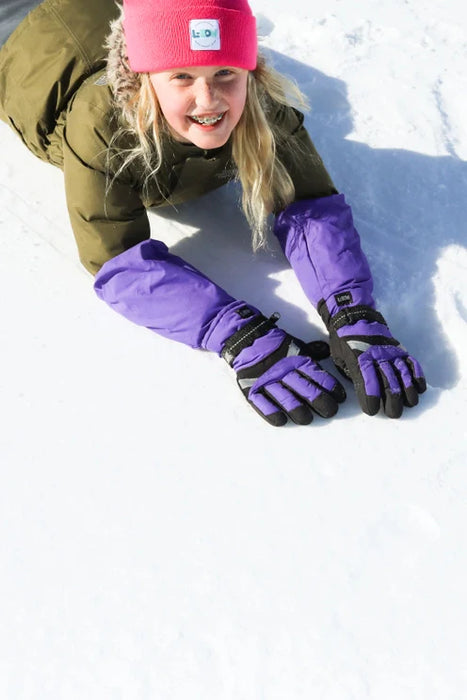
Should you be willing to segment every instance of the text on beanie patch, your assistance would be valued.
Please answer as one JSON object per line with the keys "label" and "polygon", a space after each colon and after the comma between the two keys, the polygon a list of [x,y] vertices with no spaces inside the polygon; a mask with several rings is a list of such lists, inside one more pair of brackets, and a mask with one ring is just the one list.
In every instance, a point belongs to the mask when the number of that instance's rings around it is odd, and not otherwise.
{"label": "text on beanie patch", "polygon": [[190,45],[192,50],[221,50],[219,21],[214,19],[196,19],[190,21]]}

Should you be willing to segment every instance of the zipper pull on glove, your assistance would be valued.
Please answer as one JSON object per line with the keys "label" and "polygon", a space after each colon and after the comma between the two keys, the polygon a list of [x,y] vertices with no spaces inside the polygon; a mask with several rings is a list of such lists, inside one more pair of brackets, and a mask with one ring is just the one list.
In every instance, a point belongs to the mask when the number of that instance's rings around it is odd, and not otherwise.
{"label": "zipper pull on glove", "polygon": [[329,331],[331,356],[339,371],[353,382],[361,408],[368,416],[377,414],[382,403],[387,417],[400,418],[404,406],[411,407],[418,404],[418,395],[426,391],[426,382],[421,366],[391,334],[383,316],[371,307],[362,305],[345,308],[331,316],[324,302],[319,305],[318,309]]}
{"label": "zipper pull on glove", "polygon": [[[283,426],[290,418],[295,424],[308,425],[313,419],[313,411],[325,418],[333,417],[338,409],[338,404],[346,399],[345,390],[336,378],[321,368],[314,358],[321,359],[330,355],[327,343],[320,341],[307,343],[295,338],[276,326],[279,317],[276,313],[268,319],[258,313],[255,317],[226,340],[220,354],[236,372],[238,385],[249,404],[272,426]],[[248,307],[243,307],[239,312],[245,314]]]}

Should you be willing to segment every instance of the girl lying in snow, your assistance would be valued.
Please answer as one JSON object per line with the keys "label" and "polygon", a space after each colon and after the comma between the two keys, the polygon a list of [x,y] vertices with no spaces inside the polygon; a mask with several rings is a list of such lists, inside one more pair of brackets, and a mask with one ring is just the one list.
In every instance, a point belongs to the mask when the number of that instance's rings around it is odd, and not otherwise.
{"label": "girl lying in snow", "polygon": [[420,365],[392,336],[372,297],[372,279],[347,202],[336,190],[303,125],[303,115],[291,106],[287,94],[301,98],[296,88],[269,67],[258,53],[255,21],[247,0],[123,0],[123,9],[110,0],[7,0],[0,30],[0,115],[21,137],[33,154],[63,169],[69,213],[82,262],[95,277],[95,293],[123,316],[170,339],[220,354],[234,370],[238,384],[250,405],[271,425],[311,423],[313,412],[329,419],[346,396],[342,385],[316,362],[329,354],[327,343],[305,343],[276,326],[277,316],[265,317],[251,304],[238,300],[185,261],[170,253],[165,243],[151,238],[146,208],[181,203],[237,178],[241,184],[243,209],[251,226],[255,250],[264,244],[267,216],[274,213],[274,231],[306,294],[329,330],[331,355],[339,371],[352,380],[363,412],[374,416],[382,405],[387,416],[399,418],[405,406],[415,406],[426,385]]}

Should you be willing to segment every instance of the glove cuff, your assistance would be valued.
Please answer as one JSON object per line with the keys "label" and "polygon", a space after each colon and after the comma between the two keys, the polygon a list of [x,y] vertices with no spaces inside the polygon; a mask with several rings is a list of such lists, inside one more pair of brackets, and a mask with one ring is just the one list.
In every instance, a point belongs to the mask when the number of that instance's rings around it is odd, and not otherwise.
{"label": "glove cuff", "polygon": [[236,358],[242,350],[252,345],[256,339],[263,336],[272,329],[276,327],[276,322],[280,317],[278,313],[275,313],[268,319],[261,314],[246,324],[227,339],[221,352],[221,357],[231,366]]}
{"label": "glove cuff", "polygon": [[327,328],[336,332],[341,328],[345,326],[353,325],[360,321],[365,320],[371,322],[377,322],[383,325],[387,326],[386,321],[381,313],[369,306],[363,305],[358,305],[351,307],[347,307],[339,311],[332,317],[327,308],[326,304],[323,299],[318,305],[318,311]]}
{"label": "glove cuff", "polygon": [[241,329],[255,318],[262,315],[259,310],[243,301],[235,301],[224,306],[211,322],[207,331],[202,339],[201,348],[214,352],[220,355],[226,341],[235,333]]}

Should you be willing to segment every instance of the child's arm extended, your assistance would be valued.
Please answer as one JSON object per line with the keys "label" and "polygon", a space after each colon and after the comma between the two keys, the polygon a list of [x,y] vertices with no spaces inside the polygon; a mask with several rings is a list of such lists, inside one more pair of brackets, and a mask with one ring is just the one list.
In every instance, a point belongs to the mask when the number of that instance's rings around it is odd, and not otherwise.
{"label": "child's arm extended", "polygon": [[354,384],[362,410],[371,416],[379,411],[381,400],[388,416],[398,418],[404,407],[418,404],[418,394],[425,391],[426,385],[420,364],[393,338],[383,317],[375,309],[375,303],[372,295],[373,283],[367,260],[360,246],[360,240],[353,223],[352,212],[341,193],[325,197],[298,201],[288,206],[276,219],[275,233],[307,296],[320,313],[330,333],[331,354],[336,365]]}
{"label": "child's arm extended", "polygon": [[296,201],[277,214],[275,232],[288,259],[309,299],[321,315],[329,331],[332,357],[339,370],[353,381],[362,410],[371,416],[378,412],[382,401],[386,415],[399,418],[404,407],[418,404],[418,394],[425,390],[426,385],[421,366],[392,336],[384,319],[375,309],[372,278],[367,260],[360,246],[360,240],[353,223],[352,213],[342,194],[338,193],[303,124],[303,115],[292,108],[281,107],[275,117],[289,137],[279,145],[278,154],[294,183]]}
{"label": "child's arm extended", "polygon": [[339,402],[345,398],[345,392],[337,380],[321,368],[314,360],[327,354],[320,345],[302,343],[275,325],[275,319],[267,319],[255,308],[230,296],[227,292],[182,259],[170,253],[164,243],[151,239],[146,212],[136,191],[129,183],[114,181],[108,193],[104,165],[90,155],[105,148],[105,141],[100,150],[94,142],[89,153],[77,143],[75,131],[65,142],[65,174],[69,212],[83,262],[89,271],[96,273],[95,288],[97,295],[116,311],[135,323],[142,325],[167,338],[221,355],[235,371],[238,385],[250,405],[271,425],[280,426],[289,418],[300,425],[312,421],[313,411],[324,417],[330,417],[336,413]]}
{"label": "child's arm extended", "polygon": [[148,328],[167,338],[181,342],[195,348],[209,350],[223,357],[236,372],[238,385],[250,405],[271,425],[278,426],[285,424],[288,418],[299,424],[309,424],[313,418],[312,410],[324,417],[331,417],[337,412],[338,404],[345,399],[345,392],[339,382],[319,366],[315,360],[327,355],[325,343],[306,344],[291,336],[275,325],[276,318],[267,319],[254,307],[234,298],[199,271],[177,256],[172,254],[161,241],[148,240],[108,261],[96,276],[95,287],[97,295],[116,311],[133,322]]}

